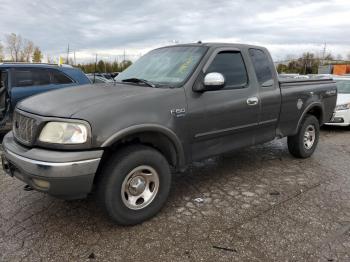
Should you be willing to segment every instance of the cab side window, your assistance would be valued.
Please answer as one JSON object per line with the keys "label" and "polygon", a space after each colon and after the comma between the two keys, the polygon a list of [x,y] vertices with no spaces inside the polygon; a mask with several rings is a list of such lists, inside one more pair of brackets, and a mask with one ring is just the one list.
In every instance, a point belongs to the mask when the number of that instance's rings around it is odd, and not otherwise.
{"label": "cab side window", "polygon": [[271,67],[268,56],[261,50],[257,49],[249,49],[249,53],[254,67],[258,82],[259,82],[260,86],[265,87],[269,87],[273,86],[274,82]]}
{"label": "cab side window", "polygon": [[241,88],[246,86],[248,82],[248,78],[246,69],[241,53],[239,52],[224,51],[217,54],[207,70],[206,74],[207,73],[215,72],[220,73],[224,76],[225,80],[225,84],[224,89],[237,88]]}
{"label": "cab side window", "polygon": [[50,83],[50,76],[48,71],[44,69],[34,68],[15,68],[14,70],[13,68],[12,85],[15,87],[37,86],[45,85],[49,85]]}

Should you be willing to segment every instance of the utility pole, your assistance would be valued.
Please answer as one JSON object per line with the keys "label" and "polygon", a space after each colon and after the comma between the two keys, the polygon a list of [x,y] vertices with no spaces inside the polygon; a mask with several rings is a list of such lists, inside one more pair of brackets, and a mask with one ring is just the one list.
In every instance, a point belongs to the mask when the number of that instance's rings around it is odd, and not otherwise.
{"label": "utility pole", "polygon": [[74,53],[74,67],[76,64],[76,59],[75,50]]}
{"label": "utility pole", "polygon": [[67,56],[66,61],[68,65],[69,63],[69,55],[70,49],[69,48],[69,44],[68,42],[67,52]]}
{"label": "utility pole", "polygon": [[322,54],[323,52],[322,59],[322,65],[324,65],[324,63],[326,52],[326,47],[327,45],[325,41],[324,45],[323,50]]}
{"label": "utility pole", "polygon": [[126,57],[125,48],[124,50],[123,55],[122,68],[122,72],[124,69],[125,61]]}
{"label": "utility pole", "polygon": [[97,52],[96,54],[95,63],[94,70],[94,74],[93,83],[95,83],[96,67],[97,67]]}

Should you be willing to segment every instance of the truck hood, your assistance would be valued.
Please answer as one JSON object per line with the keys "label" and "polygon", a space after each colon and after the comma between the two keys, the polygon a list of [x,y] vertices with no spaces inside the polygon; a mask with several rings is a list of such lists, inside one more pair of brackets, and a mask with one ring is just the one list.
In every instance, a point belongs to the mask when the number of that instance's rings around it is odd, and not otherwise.
{"label": "truck hood", "polygon": [[338,93],[337,98],[337,105],[340,105],[350,103],[350,94],[346,94]]}
{"label": "truck hood", "polygon": [[166,91],[165,89],[152,88],[147,86],[127,84],[120,84],[104,84],[84,85],[61,89],[40,94],[21,101],[17,106],[21,110],[42,116],[55,117],[65,117],[63,118],[71,117],[82,111],[94,108],[108,104],[116,104],[125,102],[135,97],[143,97]]}

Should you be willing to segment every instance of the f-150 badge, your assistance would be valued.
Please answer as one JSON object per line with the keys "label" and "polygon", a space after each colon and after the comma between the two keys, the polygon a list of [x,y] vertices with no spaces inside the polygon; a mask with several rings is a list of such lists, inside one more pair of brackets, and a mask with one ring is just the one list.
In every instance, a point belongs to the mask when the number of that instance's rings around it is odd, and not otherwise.
{"label": "f-150 badge", "polygon": [[170,111],[173,116],[178,117],[184,117],[186,113],[186,109],[184,108],[180,108],[176,109],[171,109],[171,111]]}

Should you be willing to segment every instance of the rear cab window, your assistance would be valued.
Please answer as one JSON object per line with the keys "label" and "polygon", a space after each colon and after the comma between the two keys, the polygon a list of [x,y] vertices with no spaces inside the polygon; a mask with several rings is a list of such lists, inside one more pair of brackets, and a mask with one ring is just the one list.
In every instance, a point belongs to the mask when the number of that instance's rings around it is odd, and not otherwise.
{"label": "rear cab window", "polygon": [[263,88],[273,87],[274,83],[274,80],[271,67],[271,64],[268,57],[265,52],[259,49],[252,48],[250,49],[249,50],[249,54],[254,67],[256,76],[259,84]]}
{"label": "rear cab window", "polygon": [[66,75],[62,72],[58,70],[52,69],[50,69],[51,77],[51,83],[54,84],[68,84],[73,83],[73,80],[71,79]]}
{"label": "rear cab window", "polygon": [[243,88],[247,86],[248,82],[248,77],[246,68],[244,62],[243,58],[240,52],[236,51],[220,51],[211,63],[206,72],[206,73],[210,73],[215,72],[220,73],[224,76],[225,80],[225,84],[224,89],[228,89]]}

